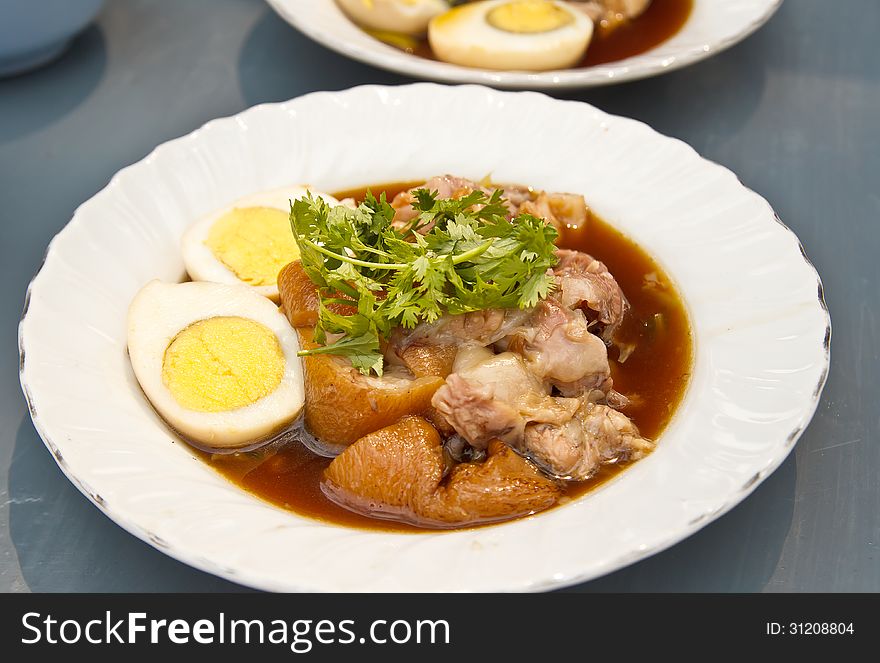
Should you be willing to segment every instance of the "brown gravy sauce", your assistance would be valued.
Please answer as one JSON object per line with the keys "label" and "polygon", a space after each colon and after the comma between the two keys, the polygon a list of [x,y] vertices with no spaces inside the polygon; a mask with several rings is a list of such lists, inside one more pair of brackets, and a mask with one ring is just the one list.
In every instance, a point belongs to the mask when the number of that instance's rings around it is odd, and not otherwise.
{"label": "brown gravy sauce", "polygon": [[[685,25],[692,11],[694,0],[653,0],[646,11],[640,16],[606,34],[597,29],[583,59],[573,69],[584,68],[617,61],[647,52],[673,36]],[[438,60],[426,39],[421,39],[415,48],[403,47],[395,43],[385,42],[404,51],[426,59]]]}
{"label": "brown gravy sauce", "polygon": [[[611,350],[610,357],[615,388],[630,398],[631,403],[624,412],[637,424],[643,436],[657,440],[681,401],[691,373],[693,342],[687,313],[680,297],[669,279],[653,259],[635,243],[593,214],[583,227],[565,229],[557,243],[562,247],[587,252],[604,262],[620,284],[632,306],[619,331],[621,340],[637,344],[636,349],[623,363],[618,362],[616,350]],[[323,471],[332,460],[315,455],[301,444],[294,442],[284,447],[224,455],[213,455],[197,452],[212,467],[238,486],[271,503],[299,514],[330,523],[365,529],[404,532],[434,531],[399,522],[372,518],[346,510],[325,497],[320,487]],[[561,505],[581,496],[612,478],[626,468],[624,464],[604,466],[590,481],[568,483]],[[399,192],[422,182],[409,182],[372,186],[373,193],[385,192],[389,200]],[[362,201],[367,188],[334,193],[338,199],[349,197]]]}

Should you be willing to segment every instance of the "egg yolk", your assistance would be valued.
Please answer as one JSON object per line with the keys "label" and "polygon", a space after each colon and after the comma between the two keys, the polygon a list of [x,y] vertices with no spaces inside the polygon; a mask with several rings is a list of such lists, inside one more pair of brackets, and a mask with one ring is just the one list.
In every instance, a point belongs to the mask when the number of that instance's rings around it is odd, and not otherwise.
{"label": "egg yolk", "polygon": [[205,243],[215,256],[242,281],[253,286],[276,285],[278,272],[286,265],[299,257],[299,251],[292,234],[288,215],[281,210],[265,207],[234,208],[216,221],[210,229]]}
{"label": "egg yolk", "polygon": [[213,317],[194,323],[178,333],[165,351],[162,369],[163,382],[180,405],[190,410],[216,412],[231,410],[249,405],[273,392],[281,382],[285,369],[285,360],[279,341],[270,329],[255,321],[239,317]]}
{"label": "egg yolk", "polygon": [[521,34],[529,34],[547,32],[557,29],[571,23],[574,19],[570,13],[554,3],[543,0],[516,0],[498,6],[491,10],[486,17],[487,22],[495,28],[509,32]]}

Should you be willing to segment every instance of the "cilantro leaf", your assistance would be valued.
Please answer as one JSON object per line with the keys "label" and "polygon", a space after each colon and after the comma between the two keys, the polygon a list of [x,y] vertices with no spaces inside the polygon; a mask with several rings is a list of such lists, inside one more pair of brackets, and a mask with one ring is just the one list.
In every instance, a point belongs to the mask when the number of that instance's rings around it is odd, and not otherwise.
{"label": "cilantro leaf", "polygon": [[[378,199],[369,191],[359,207],[332,206],[312,194],[291,203],[290,221],[305,272],[320,292],[320,307],[314,339],[320,346],[299,352],[303,355],[331,354],[345,356],[361,373],[383,375],[381,344],[395,327],[412,328],[422,322],[431,322],[445,314],[458,314],[490,308],[531,308],[551,293],[556,283],[548,270],[556,264],[555,243],[557,231],[543,220],[525,213],[508,220],[508,210],[499,189],[489,195],[478,189],[458,198],[439,199],[436,192],[420,189],[413,192],[414,220],[402,227],[393,225],[394,211],[383,193]],[[330,310],[330,303],[350,303],[357,312],[347,316]]]}

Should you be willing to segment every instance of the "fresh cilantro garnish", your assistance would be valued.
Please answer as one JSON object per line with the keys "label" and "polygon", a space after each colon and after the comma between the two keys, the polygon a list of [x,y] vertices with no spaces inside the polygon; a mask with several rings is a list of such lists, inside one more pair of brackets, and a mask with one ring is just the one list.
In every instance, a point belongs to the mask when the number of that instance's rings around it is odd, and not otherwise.
{"label": "fresh cilantro garnish", "polygon": [[[437,199],[437,193],[422,189],[415,192],[416,217],[402,230],[392,226],[394,211],[383,194],[377,199],[370,192],[356,209],[329,205],[322,199],[309,195],[292,203],[290,220],[305,272],[320,291],[321,304],[314,338],[320,347],[301,351],[299,355],[332,354],[346,356],[361,373],[382,375],[383,365],[380,343],[397,326],[412,328],[421,322],[432,322],[445,313],[456,314],[491,308],[530,308],[551,292],[555,282],[547,270],[556,264],[555,248],[556,230],[543,220],[523,213],[510,221],[499,190],[490,196],[479,190],[457,199]],[[356,306],[356,313],[343,316],[327,307],[331,302]]]}

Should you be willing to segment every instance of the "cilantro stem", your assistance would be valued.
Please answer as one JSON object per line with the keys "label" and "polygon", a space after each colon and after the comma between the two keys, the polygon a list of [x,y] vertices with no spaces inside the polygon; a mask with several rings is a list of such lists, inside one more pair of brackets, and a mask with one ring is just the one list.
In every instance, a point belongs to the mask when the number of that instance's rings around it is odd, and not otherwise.
{"label": "cilantro stem", "polygon": [[488,240],[479,246],[455,257],[452,262],[456,265],[469,261],[481,255],[491,247],[494,242],[494,238]]}
{"label": "cilantro stem", "polygon": [[333,354],[336,349],[333,344],[307,349],[302,349],[297,352],[297,356],[300,357],[311,356],[319,354]]}
{"label": "cilantro stem", "polygon": [[331,344],[327,345],[319,346],[309,349],[302,349],[297,352],[297,356],[300,357],[312,356],[324,354],[340,354],[339,350],[335,344]]}
{"label": "cilantro stem", "polygon": [[[371,269],[402,270],[410,266],[405,263],[378,263],[361,260],[333,252],[303,237],[299,237],[300,241],[311,248],[329,257],[352,264]],[[457,256],[452,261],[454,265],[473,260],[481,255],[491,247],[495,238],[491,238],[479,246]]]}
{"label": "cilantro stem", "polygon": [[323,254],[335,259],[352,264],[371,269],[401,270],[409,266],[403,263],[379,263],[364,261],[335,253],[301,236],[299,240],[306,245]]}
{"label": "cilantro stem", "polygon": [[[356,306],[356,302],[359,295],[358,290],[347,283],[338,281],[327,287],[329,291],[335,290],[347,296],[354,301],[344,302],[348,305]],[[322,301],[328,302],[330,300],[322,296]]]}

